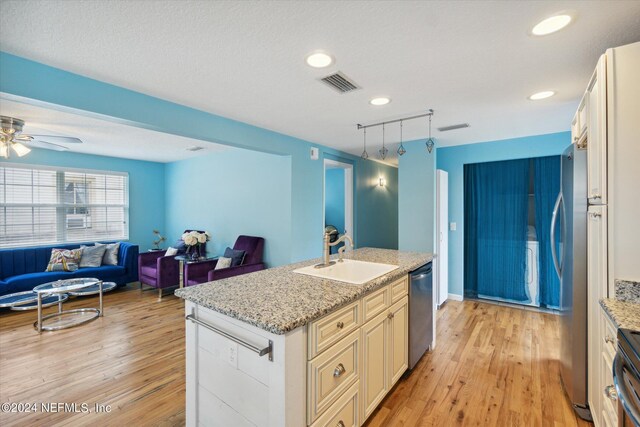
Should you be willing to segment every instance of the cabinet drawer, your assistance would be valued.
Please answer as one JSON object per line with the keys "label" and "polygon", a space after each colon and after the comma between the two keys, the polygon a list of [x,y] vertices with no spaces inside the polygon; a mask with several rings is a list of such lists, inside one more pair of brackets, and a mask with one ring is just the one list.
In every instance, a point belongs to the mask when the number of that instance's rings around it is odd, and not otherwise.
{"label": "cabinet drawer", "polygon": [[341,309],[309,324],[308,329],[308,359],[311,360],[348,334],[359,327],[360,323],[360,301],[357,301]]}
{"label": "cabinet drawer", "polygon": [[360,427],[359,412],[359,381],[356,381],[347,391],[316,420],[311,427],[334,427],[338,426],[351,427]]}
{"label": "cabinet drawer", "polygon": [[391,300],[390,304],[394,304],[396,302],[402,299],[408,292],[408,279],[409,278],[405,277],[391,284],[390,287]]}
{"label": "cabinet drawer", "polygon": [[363,297],[363,324],[373,318],[380,313],[384,311],[389,305],[389,292],[390,286],[385,286],[385,287]]}
{"label": "cabinet drawer", "polygon": [[354,331],[329,349],[308,363],[308,404],[307,423],[311,424],[331,405],[359,378],[360,368],[359,340],[360,329]]}

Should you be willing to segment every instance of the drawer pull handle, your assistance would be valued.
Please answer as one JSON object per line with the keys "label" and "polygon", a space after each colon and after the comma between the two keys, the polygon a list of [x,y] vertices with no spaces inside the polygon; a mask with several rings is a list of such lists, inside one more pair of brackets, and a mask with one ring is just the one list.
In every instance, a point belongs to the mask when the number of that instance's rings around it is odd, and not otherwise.
{"label": "drawer pull handle", "polygon": [[615,343],[614,339],[607,335],[605,337],[605,343],[615,344],[613,343]]}
{"label": "drawer pull handle", "polygon": [[604,392],[605,396],[615,402],[618,398],[618,394],[616,390],[614,385],[610,385],[606,387],[605,386]]}
{"label": "drawer pull handle", "polygon": [[337,423],[336,427],[345,427],[345,425],[343,421],[341,420]]}
{"label": "drawer pull handle", "polygon": [[346,370],[343,364],[341,362],[335,369],[333,375],[333,376],[337,378],[344,374],[346,371]]}
{"label": "drawer pull handle", "polygon": [[601,199],[601,195],[596,193],[592,193],[589,198],[592,199]]}
{"label": "drawer pull handle", "polygon": [[387,317],[389,319],[393,319],[394,317],[394,313],[390,312]]}
{"label": "drawer pull handle", "polygon": [[342,329],[344,327],[344,323],[340,321],[341,322],[338,322],[336,326],[337,326],[338,329]]}

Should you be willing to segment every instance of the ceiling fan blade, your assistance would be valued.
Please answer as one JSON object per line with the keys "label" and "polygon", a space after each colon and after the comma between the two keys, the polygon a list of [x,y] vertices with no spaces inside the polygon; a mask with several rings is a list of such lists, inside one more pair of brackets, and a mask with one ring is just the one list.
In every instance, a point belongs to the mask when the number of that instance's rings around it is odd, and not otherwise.
{"label": "ceiling fan blade", "polygon": [[35,139],[29,141],[25,140],[24,139],[24,143],[30,147],[37,148],[52,150],[57,151],[68,151],[68,148],[63,146],[44,141],[43,141]]}
{"label": "ceiling fan blade", "polygon": [[79,138],[71,137],[58,136],[48,135],[21,135],[21,137],[31,137],[35,140],[39,140],[42,141],[47,142],[51,141],[55,143],[83,143]]}
{"label": "ceiling fan blade", "polygon": [[28,135],[18,135],[13,137],[13,140],[18,141],[28,142],[32,140],[34,138]]}

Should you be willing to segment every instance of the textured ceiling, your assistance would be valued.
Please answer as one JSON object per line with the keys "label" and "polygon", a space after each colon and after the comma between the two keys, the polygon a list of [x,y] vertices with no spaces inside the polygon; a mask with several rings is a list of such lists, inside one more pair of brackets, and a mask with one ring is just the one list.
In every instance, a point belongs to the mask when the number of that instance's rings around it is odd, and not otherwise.
{"label": "textured ceiling", "polygon": [[[86,116],[9,100],[0,93],[0,114],[11,117],[15,117],[25,120],[25,125],[22,133],[27,134],[66,136],[76,137],[82,140],[83,144],[72,144],[56,143],[66,147],[73,152],[159,162],[170,162],[227,150],[236,149],[227,146],[168,134],[121,124]],[[205,149],[194,152],[186,150],[195,146],[202,147]]]}
{"label": "textured ceiling", "polygon": [[[640,1],[534,1],[314,2],[134,1],[126,2],[3,0],[0,4],[0,47],[3,51],[182,104],[357,154],[362,151],[362,134],[354,126],[423,112],[428,108],[434,108],[433,132],[440,146],[467,143],[568,130],[571,118],[599,56],[608,48],[640,40]],[[561,10],[572,10],[576,21],[559,33],[535,39],[527,31],[540,20]],[[317,80],[340,69],[363,89],[340,95]],[[325,49],[337,59],[333,66],[320,70],[305,66],[304,55],[317,49]],[[404,139],[419,139],[427,136],[426,119],[404,123]],[[536,103],[526,99],[531,93],[548,89],[558,91],[556,96]],[[368,132],[369,153],[376,151],[382,138],[380,128]],[[367,100],[376,95],[389,95],[393,101],[385,107],[371,107]],[[439,134],[434,127],[469,122],[471,128]],[[400,135],[398,125],[387,127],[387,142],[396,142]]]}

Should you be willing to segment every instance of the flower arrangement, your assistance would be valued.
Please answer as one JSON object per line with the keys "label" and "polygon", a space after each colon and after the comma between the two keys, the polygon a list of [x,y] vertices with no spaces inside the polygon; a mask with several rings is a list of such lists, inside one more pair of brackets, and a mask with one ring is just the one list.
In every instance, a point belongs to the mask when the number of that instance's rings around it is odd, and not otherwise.
{"label": "flower arrangement", "polygon": [[202,255],[201,252],[201,245],[205,243],[211,239],[211,234],[207,231],[203,232],[193,231],[189,231],[191,232],[184,233],[181,238],[187,247],[187,253],[190,253],[193,258],[198,258]]}

